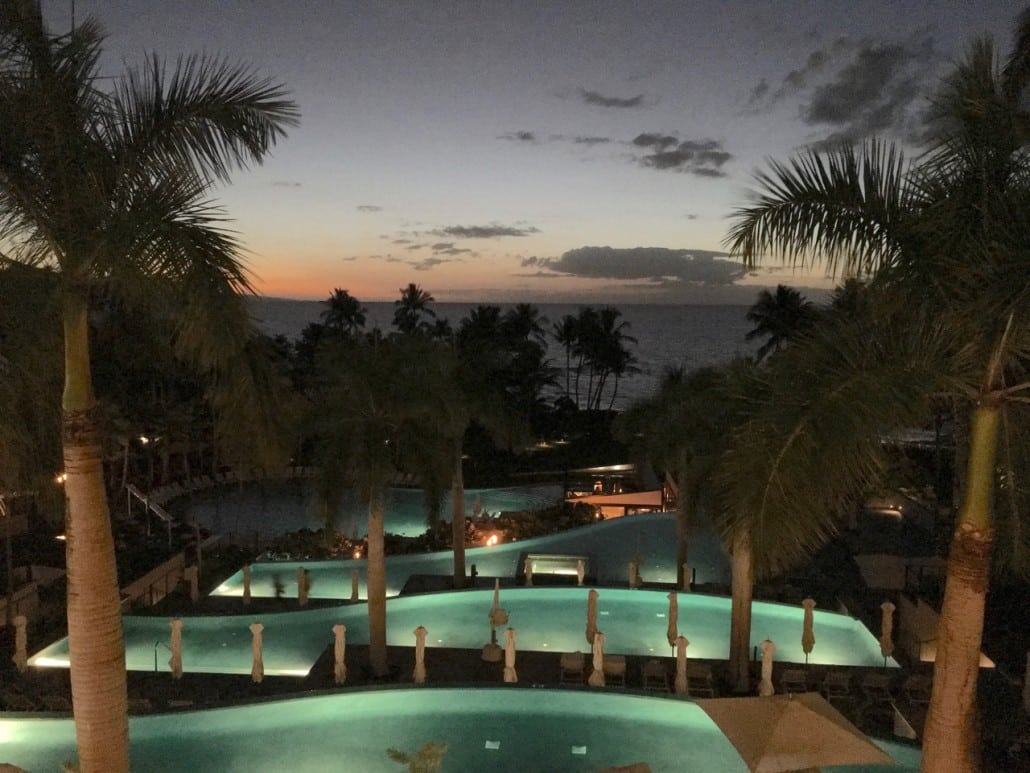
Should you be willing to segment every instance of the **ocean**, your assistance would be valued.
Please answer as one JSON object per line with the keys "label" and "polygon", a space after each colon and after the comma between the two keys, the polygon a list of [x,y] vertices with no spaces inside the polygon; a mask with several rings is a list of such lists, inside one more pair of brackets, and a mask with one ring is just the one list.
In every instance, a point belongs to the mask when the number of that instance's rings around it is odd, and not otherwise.
{"label": "ocean", "polygon": [[[695,305],[614,305],[618,308],[628,326],[623,332],[637,339],[637,344],[628,344],[637,359],[641,372],[621,380],[614,408],[623,409],[635,400],[651,396],[665,370],[681,366],[688,370],[726,362],[737,356],[753,354],[758,345],[745,341],[745,334],[753,327],[746,319],[747,306]],[[296,339],[307,324],[318,321],[324,308],[324,302],[259,297],[251,300],[254,318],[264,333]],[[367,328],[391,329],[394,302],[367,302]],[[456,303],[433,303],[431,307],[438,317],[447,319],[454,327],[478,304]],[[546,321],[544,325],[547,331],[565,315],[577,314],[582,304],[535,304]],[[552,366],[560,368],[564,363],[564,350],[551,339],[549,353]]]}

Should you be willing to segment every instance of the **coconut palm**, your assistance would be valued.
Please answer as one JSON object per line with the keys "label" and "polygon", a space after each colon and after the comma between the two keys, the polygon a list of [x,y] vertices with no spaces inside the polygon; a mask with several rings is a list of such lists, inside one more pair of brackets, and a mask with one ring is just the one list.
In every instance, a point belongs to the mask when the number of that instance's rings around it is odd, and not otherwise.
{"label": "coconut palm", "polygon": [[362,331],[365,325],[367,317],[367,309],[361,305],[360,301],[349,294],[347,290],[336,287],[326,302],[327,307],[321,315],[322,323],[329,332],[345,335],[353,335]]}
{"label": "coconut palm", "polygon": [[805,332],[815,322],[817,315],[816,307],[797,290],[780,284],[772,294],[769,290],[761,290],[757,300],[749,309],[746,315],[748,321],[756,326],[745,335],[745,339],[749,341],[763,337],[765,341],[756,352],[756,359],[760,362],[768,356],[778,351],[792,339]]}
{"label": "coconut palm", "polygon": [[109,772],[128,770],[128,733],[125,667],[114,549],[102,472],[96,407],[90,369],[89,312],[94,287],[133,298],[161,297],[181,314],[176,339],[177,353],[192,360],[203,373],[221,373],[221,388],[233,377],[250,324],[239,293],[249,287],[235,240],[220,227],[223,217],[207,198],[214,180],[226,180],[233,169],[261,159],[297,115],[280,88],[239,69],[205,58],[185,58],[169,73],[158,59],[114,82],[98,78],[102,33],[91,20],[65,35],[53,37],[44,26],[37,3],[28,0],[13,0],[0,6],[0,237],[13,260],[55,272],[60,282],[64,339],[63,448],[67,510],[68,619],[72,690],[80,770]]}
{"label": "coconut palm", "polygon": [[[831,271],[869,277],[879,300],[869,308],[893,323],[871,333],[840,373],[842,385],[852,384],[876,365],[865,354],[886,344],[883,335],[937,340],[942,379],[926,375],[916,382],[923,392],[947,392],[967,403],[968,449],[964,489],[950,550],[932,697],[924,737],[924,770],[975,770],[974,723],[977,676],[985,599],[995,537],[995,495],[1013,499],[1013,486],[997,488],[998,448],[1030,387],[1027,367],[1030,338],[1030,298],[1025,279],[1030,271],[1030,155],[1026,151],[1030,121],[1022,108],[1030,75],[1030,14],[1020,18],[1016,48],[1004,70],[999,70],[991,41],[978,41],[942,86],[930,126],[928,151],[913,168],[906,167],[898,151],[878,144],[823,153],[805,153],[786,165],[778,163],[757,178],[761,191],[753,205],[739,211],[728,240],[732,252],[752,266],[766,253],[777,253],[796,265],[823,261]],[[867,423],[886,428],[912,394],[875,391],[880,401],[863,401]],[[820,477],[831,461],[813,453],[807,487],[831,489],[833,480]],[[781,439],[773,458],[788,460],[797,436]],[[820,452],[831,433],[819,434]],[[849,455],[848,464],[862,461],[858,452]]]}
{"label": "coconut palm", "polygon": [[432,330],[433,324],[430,320],[436,320],[436,312],[430,308],[430,304],[434,302],[434,297],[415,283],[411,283],[400,290],[401,295],[399,299],[394,302],[395,307],[393,321],[394,327],[403,334]]}

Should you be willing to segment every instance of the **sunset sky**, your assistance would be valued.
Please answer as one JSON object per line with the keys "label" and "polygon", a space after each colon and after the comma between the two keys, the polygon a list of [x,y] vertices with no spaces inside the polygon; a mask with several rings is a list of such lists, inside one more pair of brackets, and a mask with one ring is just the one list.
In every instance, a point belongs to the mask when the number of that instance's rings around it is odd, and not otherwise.
{"label": "sunset sky", "polygon": [[925,2],[685,0],[681,2],[337,2],[314,0],[43,0],[48,21],[57,32],[92,14],[108,31],[104,74],[116,75],[154,51],[173,62],[180,53],[204,53],[249,65],[288,86],[303,118],[263,166],[240,173],[216,195],[235,221],[259,290],[267,295],[322,299],[339,286],[366,301],[396,299],[400,287],[415,281],[441,301],[750,303],[758,285],[833,286],[827,277],[778,270],[774,260],[750,277],[721,251],[730,213],[745,201],[750,179],[766,158],[784,158],[806,144],[883,135],[903,141],[912,137],[932,86],[973,35],[992,33],[1002,52],[1008,53],[1018,5],[1011,2]]}

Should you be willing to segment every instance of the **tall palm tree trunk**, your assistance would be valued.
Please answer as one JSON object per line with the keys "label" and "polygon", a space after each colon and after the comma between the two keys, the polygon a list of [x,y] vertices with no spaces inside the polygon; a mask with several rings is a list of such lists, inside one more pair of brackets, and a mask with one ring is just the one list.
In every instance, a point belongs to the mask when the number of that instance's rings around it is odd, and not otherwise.
{"label": "tall palm tree trunk", "polygon": [[978,770],[980,761],[976,758],[975,727],[976,699],[985,604],[994,538],[992,519],[1000,407],[991,403],[981,403],[972,412],[969,437],[968,463],[964,497],[949,553],[944,599],[941,612],[932,695],[924,733],[923,771],[946,773]]}
{"label": "tall palm tree trunk", "polygon": [[462,460],[462,449],[460,440],[455,444],[454,459],[454,468],[452,478],[452,544],[454,565],[453,586],[456,589],[464,588],[466,581],[465,551],[465,505]]}
{"label": "tall palm tree trunk", "polygon": [[746,533],[735,537],[731,557],[731,592],[730,671],[730,679],[736,693],[746,693],[750,691],[750,654],[751,612],[754,578],[750,538]]}
{"label": "tall palm tree trunk", "polygon": [[87,310],[84,300],[68,297],[64,308],[65,368],[62,426],[66,505],[67,611],[70,660],[70,673],[80,772],[85,773],[121,773],[129,770],[126,666],[114,545],[103,474],[96,405],[93,396],[90,371]]}
{"label": "tall palm tree trunk", "polygon": [[374,675],[378,677],[385,676],[388,671],[386,644],[386,583],[384,537],[384,493],[381,487],[375,486],[370,493],[369,504],[367,578],[370,665]]}

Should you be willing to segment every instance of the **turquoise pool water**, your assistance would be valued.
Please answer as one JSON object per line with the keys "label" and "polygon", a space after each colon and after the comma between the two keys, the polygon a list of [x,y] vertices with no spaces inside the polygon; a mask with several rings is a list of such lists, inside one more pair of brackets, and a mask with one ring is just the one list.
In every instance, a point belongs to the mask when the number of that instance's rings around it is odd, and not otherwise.
{"label": "turquoise pool water", "polygon": [[[309,481],[297,480],[286,482],[266,482],[249,484],[241,488],[231,487],[194,495],[186,510],[186,519],[195,519],[214,533],[244,535],[256,534],[267,536],[305,528],[316,530],[324,526],[323,515],[312,494]],[[562,488],[556,484],[507,488],[468,489],[465,496],[466,512],[471,515],[477,502],[485,512],[533,510],[554,506],[562,499]],[[385,527],[387,532],[413,537],[426,531],[426,510],[423,490],[391,487],[386,496]],[[346,491],[336,516],[335,527],[340,533],[357,539],[366,534],[368,508],[354,491]],[[441,509],[442,517],[448,520],[451,506],[448,493]]]}
{"label": "turquoise pool water", "polygon": [[[248,626],[257,616],[263,624],[264,662],[266,675],[305,675],[332,640],[332,625],[346,624],[348,644],[368,643],[367,607],[361,604],[272,614],[186,617],[182,629],[184,670],[194,672],[249,674],[251,666],[251,636]],[[396,597],[387,602],[388,645],[414,646],[413,630],[421,624],[428,629],[427,647],[478,649],[489,640],[488,614],[493,597],[490,589]],[[588,588],[502,588],[501,605],[509,612],[509,625],[518,631],[518,649],[536,651],[588,651],[585,633]],[[606,634],[606,652],[631,655],[670,654],[667,642],[667,593],[662,591],[600,589],[597,627]],[[814,620],[816,644],[808,662],[849,666],[883,666],[878,641],[859,621],[844,615],[816,610]],[[688,656],[703,659],[728,659],[730,619],[730,598],[681,592],[679,596],[679,631],[690,640]],[[801,641],[803,609],[799,606],[754,602],[752,616],[752,646],[769,637],[776,643],[776,661],[805,662]],[[150,671],[155,670],[168,671],[169,620],[155,617],[131,616],[124,617],[127,666],[130,670]],[[67,638],[32,656],[32,665],[68,667]]]}
{"label": "turquoise pool water", "polygon": [[[584,555],[589,557],[588,574],[602,584],[626,582],[629,562],[635,558],[641,559],[640,573],[646,582],[675,583],[675,514],[657,513],[613,519],[548,536],[465,551],[467,567],[475,564],[482,577],[513,577],[518,573],[520,556],[527,552]],[[274,582],[277,575],[283,582],[288,596],[296,596],[296,569],[302,564],[312,578],[311,597],[349,599],[351,592],[351,575],[353,568],[359,571],[359,596],[365,598],[366,560],[349,560],[257,563],[252,566],[251,591],[253,596],[274,597]],[[698,583],[729,583],[729,567],[717,537],[700,523],[689,543],[689,564],[696,569]],[[412,574],[450,574],[453,570],[453,557],[450,551],[387,557],[387,595],[397,595]],[[212,595],[242,596],[242,572],[237,572],[216,588]]]}
{"label": "turquoise pool water", "polygon": [[[132,769],[154,773],[230,771],[312,773],[344,770],[365,773],[396,773],[403,768],[386,756],[389,747],[412,753],[430,740],[447,743],[443,772],[506,771],[513,773],[573,773],[645,761],[655,773],[743,773],[747,770],[734,749],[703,711],[690,701],[574,690],[421,688],[337,693],[212,710],[137,717],[130,721]],[[71,720],[0,717],[0,758],[32,771],[59,770],[62,762],[75,759],[74,730]],[[885,771],[917,773],[920,759],[917,748],[876,740],[898,765],[839,768],[854,773]]]}

